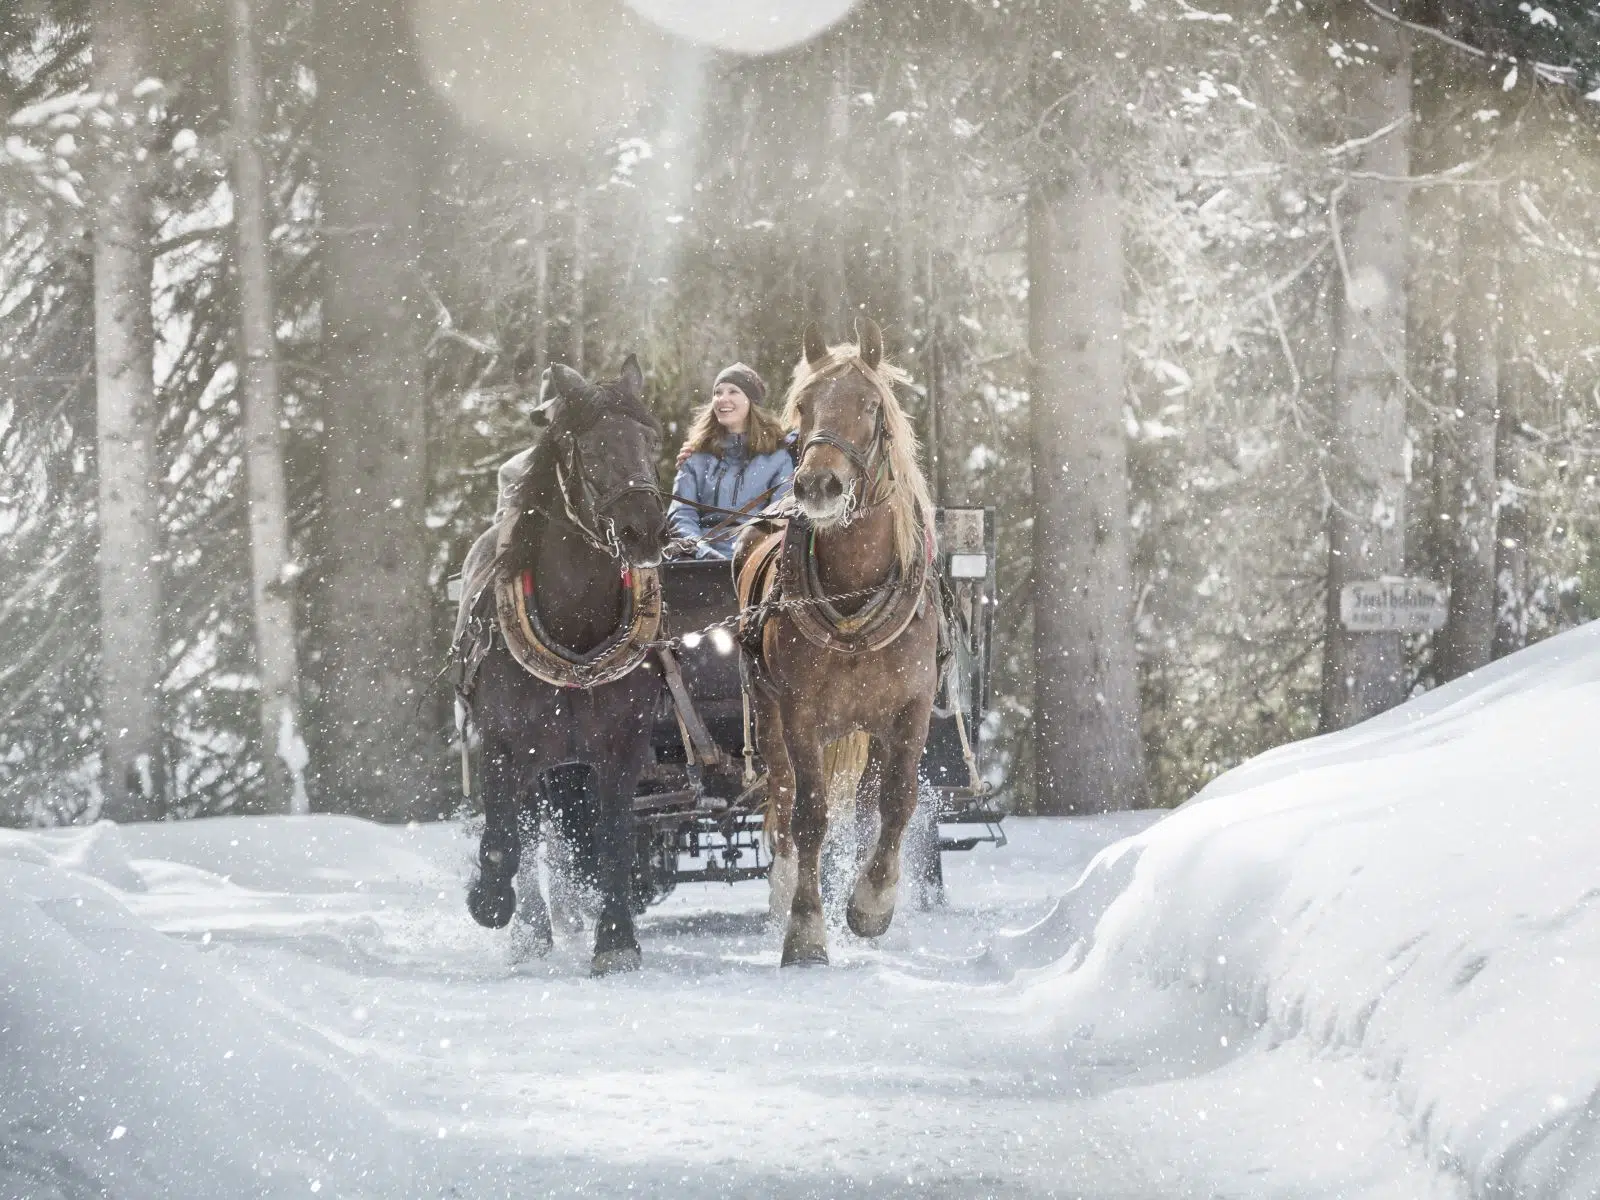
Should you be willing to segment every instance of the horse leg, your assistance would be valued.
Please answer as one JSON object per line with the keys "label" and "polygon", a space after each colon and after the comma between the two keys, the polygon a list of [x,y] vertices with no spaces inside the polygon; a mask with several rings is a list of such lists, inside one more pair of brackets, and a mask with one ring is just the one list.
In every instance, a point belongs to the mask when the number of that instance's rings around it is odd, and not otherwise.
{"label": "horse leg", "polygon": [[599,820],[593,796],[587,789],[593,786],[589,769],[565,766],[547,775],[542,795],[545,802],[545,855],[549,873],[549,901],[553,923],[564,935],[575,936],[583,932],[586,894],[594,888],[598,872],[594,833]]}
{"label": "horse leg", "polygon": [[879,795],[879,826],[871,857],[860,872],[847,909],[847,924],[860,937],[878,937],[888,929],[894,915],[903,835],[917,805],[917,766],[926,737],[930,706],[920,701],[897,713],[884,740],[882,758],[883,770]]}
{"label": "horse leg", "polygon": [[643,729],[638,736],[627,738],[625,758],[609,756],[592,770],[592,781],[597,790],[601,826],[597,829],[602,907],[597,923],[591,974],[597,976],[638,969],[643,961],[635,930],[632,909],[632,881],[635,847],[633,805],[635,789],[650,743]]}
{"label": "horse leg", "polygon": [[772,846],[773,859],[769,871],[769,915],[774,922],[787,919],[794,898],[797,876],[797,862],[792,827],[794,804],[794,778],[784,740],[781,718],[776,704],[753,697],[756,716],[756,742],[767,772],[767,794],[764,824]]}
{"label": "horse leg", "polygon": [[907,832],[909,855],[915,881],[918,908],[925,911],[943,907],[947,904],[943,878],[938,817],[940,804],[938,795],[930,786],[925,788],[919,777],[918,786],[918,805]]}
{"label": "horse leg", "polygon": [[546,956],[553,948],[553,933],[550,916],[539,880],[538,857],[534,850],[539,845],[537,813],[526,807],[521,815],[520,828],[523,844],[529,852],[522,854],[516,885],[518,900],[515,920],[511,932],[510,956],[513,963]]}
{"label": "horse leg", "polygon": [[516,906],[516,895],[511,882],[519,869],[520,843],[518,824],[518,787],[511,756],[503,747],[485,745],[483,787],[485,823],[480,845],[478,874],[470,886],[467,901],[470,914],[478,924],[491,928],[502,928],[510,922]]}
{"label": "horse leg", "polygon": [[826,965],[828,956],[820,877],[820,858],[827,827],[827,781],[824,774],[822,748],[809,733],[787,734],[785,738],[795,786],[793,833],[797,862],[796,883],[782,955],[782,965]]}
{"label": "horse leg", "polygon": [[553,925],[566,936],[576,936],[584,931],[582,884],[576,859],[571,846],[559,824],[549,826],[550,832],[544,843],[550,882],[550,908]]}

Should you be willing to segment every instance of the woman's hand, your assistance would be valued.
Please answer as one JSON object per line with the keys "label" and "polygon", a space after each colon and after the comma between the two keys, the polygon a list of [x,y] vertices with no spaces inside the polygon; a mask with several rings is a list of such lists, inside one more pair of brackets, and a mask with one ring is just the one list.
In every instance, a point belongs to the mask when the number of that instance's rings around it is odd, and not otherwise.
{"label": "woman's hand", "polygon": [[669,541],[663,548],[663,558],[669,560],[684,557],[697,557],[700,544],[698,539],[679,537]]}

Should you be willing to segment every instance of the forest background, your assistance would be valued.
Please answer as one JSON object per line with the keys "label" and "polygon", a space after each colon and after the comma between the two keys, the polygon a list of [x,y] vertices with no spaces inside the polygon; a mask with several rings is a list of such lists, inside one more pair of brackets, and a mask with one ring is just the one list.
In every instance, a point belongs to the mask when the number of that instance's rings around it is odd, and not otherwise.
{"label": "forest background", "polygon": [[[1064,813],[1181,801],[1221,770],[1274,745],[1352,722],[1592,615],[1600,599],[1591,550],[1600,531],[1600,212],[1600,14],[1583,3],[1118,0],[866,0],[799,46],[711,48],[666,34],[610,0],[313,3],[309,0],[0,0],[0,823],[313,809],[421,819],[454,809],[446,581],[494,507],[494,468],[528,438],[525,414],[546,361],[607,375],[632,351],[646,364],[652,403],[677,433],[722,364],[743,358],[781,387],[809,318],[843,339],[857,313],[878,319],[916,384],[909,394],[943,503],[994,505],[1001,543],[994,710],[983,732],[1009,807]],[[1433,634],[1352,633],[1337,612],[1343,585],[1384,576],[1432,580],[1450,588],[1450,621]]]}

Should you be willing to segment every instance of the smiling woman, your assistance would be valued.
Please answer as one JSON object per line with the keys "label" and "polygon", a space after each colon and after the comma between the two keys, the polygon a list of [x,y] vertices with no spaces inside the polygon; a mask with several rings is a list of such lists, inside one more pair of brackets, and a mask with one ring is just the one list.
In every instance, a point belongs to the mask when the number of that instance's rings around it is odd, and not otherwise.
{"label": "smiling woman", "polygon": [[738,512],[756,513],[787,496],[794,465],[780,422],[760,405],[766,394],[766,383],[747,364],[733,363],[717,375],[710,400],[699,411],[680,454],[669,517],[678,550],[702,558],[727,558],[744,522],[728,514]]}

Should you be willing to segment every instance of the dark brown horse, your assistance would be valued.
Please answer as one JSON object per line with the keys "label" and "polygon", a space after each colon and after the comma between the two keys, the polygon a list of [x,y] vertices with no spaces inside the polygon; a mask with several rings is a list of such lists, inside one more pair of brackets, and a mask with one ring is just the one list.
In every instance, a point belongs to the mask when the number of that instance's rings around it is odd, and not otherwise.
{"label": "dark brown horse", "polygon": [[[514,885],[523,852],[522,831],[553,823],[563,828],[583,877],[602,896],[592,963],[594,974],[636,968],[641,961],[632,915],[633,795],[649,751],[649,736],[662,681],[657,663],[641,658],[617,678],[614,672],[592,686],[583,681],[584,666],[615,650],[637,570],[659,562],[666,522],[655,466],[661,442],[661,426],[643,405],[643,377],[631,355],[617,381],[593,385],[565,366],[549,368],[534,423],[544,429],[520,479],[512,483],[500,524],[477,542],[467,558],[458,651],[471,667],[463,672],[463,692],[481,736],[485,827],[467,905],[473,918],[487,927],[502,928],[520,911]],[[577,682],[564,688],[529,672],[508,647],[501,585],[510,579],[525,590],[528,619],[536,622],[551,662],[568,664]],[[520,910],[537,953],[549,949],[550,931],[534,873],[528,872]]]}
{"label": "dark brown horse", "polygon": [[746,635],[759,749],[768,769],[769,814],[775,842],[774,911],[788,907],[783,965],[828,962],[819,862],[828,820],[826,750],[858,734],[870,735],[866,775],[878,783],[879,828],[876,841],[857,877],[847,910],[848,925],[859,937],[878,937],[889,927],[894,913],[903,835],[917,803],[917,776],[936,688],[940,608],[931,569],[933,512],[912,428],[892,389],[906,375],[883,361],[880,330],[868,320],[858,325],[858,343],[826,347],[815,325],[805,330],[804,353],[788,393],[785,422],[798,433],[799,458],[793,487],[797,510],[781,535],[745,534],[734,561],[742,592],[769,604],[757,636]]}

